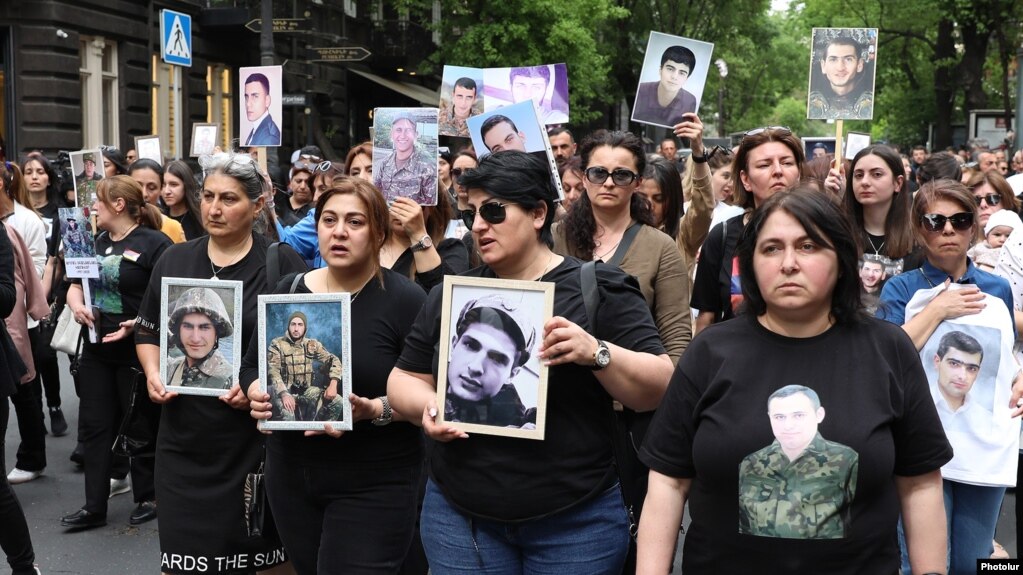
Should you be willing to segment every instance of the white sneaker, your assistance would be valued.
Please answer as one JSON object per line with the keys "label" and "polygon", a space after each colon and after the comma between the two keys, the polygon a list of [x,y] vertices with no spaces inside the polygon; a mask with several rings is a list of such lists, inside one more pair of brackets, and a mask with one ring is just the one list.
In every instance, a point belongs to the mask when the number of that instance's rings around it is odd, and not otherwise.
{"label": "white sneaker", "polygon": [[44,470],[34,471],[26,471],[15,467],[7,476],[9,483],[13,485],[25,483],[36,479],[42,475]]}
{"label": "white sneaker", "polygon": [[131,484],[129,479],[126,477],[123,479],[116,479],[112,478],[110,481],[110,493],[109,498],[112,498],[117,495],[128,493],[131,489]]}

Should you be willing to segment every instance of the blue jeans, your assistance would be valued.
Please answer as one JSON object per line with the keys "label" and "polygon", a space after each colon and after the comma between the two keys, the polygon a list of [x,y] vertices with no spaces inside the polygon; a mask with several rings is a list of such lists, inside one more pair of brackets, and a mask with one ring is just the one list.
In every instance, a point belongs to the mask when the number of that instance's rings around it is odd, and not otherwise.
{"label": "blue jeans", "polygon": [[470,518],[452,507],[432,480],[428,484],[422,512],[421,535],[431,571],[435,575],[460,574],[511,575],[541,574],[560,575],[620,574],[629,546],[628,520],[620,490],[616,485],[589,501],[548,517],[516,523],[508,523]]}
{"label": "blue jeans", "polygon": [[[975,575],[977,567],[976,560],[990,557],[993,551],[992,543],[1003,497],[1005,492],[1005,487],[993,487],[977,486],[943,479],[944,502],[948,529],[948,561],[949,575]],[[911,575],[909,560],[901,518],[898,529],[903,575]]]}

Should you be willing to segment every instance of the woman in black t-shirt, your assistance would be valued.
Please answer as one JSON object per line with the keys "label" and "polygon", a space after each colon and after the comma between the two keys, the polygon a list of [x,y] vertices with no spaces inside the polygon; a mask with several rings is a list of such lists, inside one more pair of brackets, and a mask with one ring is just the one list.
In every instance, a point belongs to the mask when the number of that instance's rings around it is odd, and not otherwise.
{"label": "woman in black t-shirt", "polygon": [[699,311],[694,327],[694,335],[711,324],[734,317],[743,301],[735,257],[735,247],[750,212],[776,193],[796,185],[803,176],[805,155],[801,141],[786,127],[764,127],[745,132],[733,162],[733,172],[735,205],[743,207],[747,212],[732,218],[714,227],[709,233],[703,245],[691,296],[691,307]]}
{"label": "woman in black t-shirt", "polygon": [[[142,370],[135,352],[132,334],[140,305],[154,267],[171,243],[159,230],[160,214],[156,208],[145,203],[141,187],[130,177],[121,175],[103,179],[97,185],[97,200],[92,207],[100,233],[94,241],[100,277],[87,280],[91,299],[87,307],[81,280],[76,280],[68,292],[67,299],[77,321],[95,331],[97,340],[94,344],[86,333],[80,363],[80,433],[88,464],[85,470],[86,504],[80,511],[62,517],[62,526],[78,529],[105,525],[110,488],[112,449],[117,430],[129,403],[135,376]],[[133,526],[156,518],[153,458],[131,458],[132,489],[137,506],[129,521]],[[149,420],[155,422],[160,413],[152,403],[142,401],[136,407],[148,412]]]}
{"label": "woman in black t-shirt", "polygon": [[688,502],[692,519],[682,556],[685,575],[728,573],[823,573],[849,575],[898,572],[899,556],[895,533],[901,507],[914,573],[944,573],[947,545],[940,469],[953,455],[941,427],[915,347],[902,330],[863,314],[858,283],[856,245],[851,224],[825,195],[810,187],[773,196],[753,213],[738,248],[742,287],[749,314],[711,327],[696,337],[679,364],[641,450],[641,458],[651,469],[649,488],[639,532],[639,573],[666,573],[671,566],[684,507]]}
{"label": "woman in black t-shirt", "polygon": [[[394,417],[386,397],[387,379],[426,296],[422,289],[406,277],[380,266],[378,253],[389,232],[388,208],[382,194],[369,182],[358,178],[342,178],[321,194],[315,208],[320,253],[327,265],[297,278],[293,275],[282,278],[274,293],[351,293],[351,347],[352,393],[346,398],[352,405],[353,430],[344,432],[327,427],[328,438],[317,432],[277,431],[267,439],[266,492],[282,539],[294,567],[299,574],[397,573],[413,539],[417,494],[423,458],[421,434],[415,426]],[[248,391],[253,419],[268,419],[271,415],[270,395],[258,386],[259,342],[252,342],[242,363],[240,382]],[[275,400],[286,409],[294,409],[294,400],[286,390]],[[280,333],[281,326],[267,326],[267,338]],[[334,389],[324,389],[324,400],[333,399]]]}
{"label": "woman in black t-shirt", "polygon": [[[554,317],[546,322],[538,357],[549,367],[545,440],[541,441],[486,435],[468,435],[450,426],[437,424],[436,373],[440,333],[442,289],[434,287],[407,340],[401,356],[388,381],[388,398],[397,413],[422,427],[432,442],[429,460],[430,476],[421,518],[422,539],[432,572],[439,575],[507,563],[507,572],[538,571],[572,574],[619,573],[628,549],[628,522],[611,459],[612,398],[635,410],[652,410],[658,405],[672,365],[661,344],[650,313],[634,279],[615,268],[597,264],[597,318],[588,318],[580,285],[581,261],[551,252],[555,194],[546,163],[524,152],[505,151],[489,155],[458,181],[468,189],[468,209],[474,212],[472,233],[484,265],[468,273],[481,277],[555,282]],[[583,326],[598,326],[592,336]]]}

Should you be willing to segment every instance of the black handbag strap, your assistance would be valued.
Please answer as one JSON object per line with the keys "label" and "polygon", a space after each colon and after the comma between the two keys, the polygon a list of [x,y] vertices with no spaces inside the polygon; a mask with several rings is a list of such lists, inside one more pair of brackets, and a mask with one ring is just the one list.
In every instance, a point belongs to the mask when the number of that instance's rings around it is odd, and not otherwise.
{"label": "black handbag strap", "polygon": [[295,294],[298,285],[306,273],[298,273],[295,277],[291,285],[289,290],[289,294]]}
{"label": "black handbag strap", "polygon": [[266,258],[266,267],[267,285],[269,290],[273,290],[280,278],[280,246],[281,242],[272,242],[267,249]]}
{"label": "black handbag strap", "polygon": [[640,229],[643,224],[634,221],[624,232],[621,240],[615,250],[615,255],[606,263],[618,267],[631,246]]}

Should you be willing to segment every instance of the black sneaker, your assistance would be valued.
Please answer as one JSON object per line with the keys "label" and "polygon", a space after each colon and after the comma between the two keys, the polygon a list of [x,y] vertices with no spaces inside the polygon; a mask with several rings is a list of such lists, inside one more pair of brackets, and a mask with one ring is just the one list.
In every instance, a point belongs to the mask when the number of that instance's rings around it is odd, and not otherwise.
{"label": "black sneaker", "polygon": [[157,505],[155,501],[144,501],[139,503],[134,511],[130,514],[129,521],[130,525],[139,525],[157,518]]}
{"label": "black sneaker", "polygon": [[68,430],[68,425],[64,415],[60,407],[50,407],[49,411],[51,426],[51,434],[56,437],[64,436]]}

